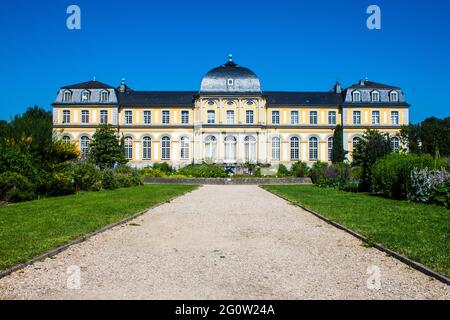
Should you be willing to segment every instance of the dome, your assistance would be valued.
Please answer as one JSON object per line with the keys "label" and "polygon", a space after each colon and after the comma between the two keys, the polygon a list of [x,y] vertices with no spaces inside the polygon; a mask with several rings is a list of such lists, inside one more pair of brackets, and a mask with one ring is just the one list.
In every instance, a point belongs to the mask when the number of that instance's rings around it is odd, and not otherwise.
{"label": "dome", "polygon": [[230,55],[227,63],[211,70],[203,77],[201,84],[200,93],[261,93],[260,81],[256,74],[248,68],[242,67],[233,62],[232,55]]}

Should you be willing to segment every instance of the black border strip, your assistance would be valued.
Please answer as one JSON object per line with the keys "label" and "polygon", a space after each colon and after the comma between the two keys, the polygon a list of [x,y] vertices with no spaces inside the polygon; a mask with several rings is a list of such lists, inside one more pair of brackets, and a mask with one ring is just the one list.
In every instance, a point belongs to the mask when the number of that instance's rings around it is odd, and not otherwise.
{"label": "black border strip", "polygon": [[408,258],[392,250],[385,247],[379,243],[373,243],[369,241],[369,239],[353,230],[346,227],[302,205],[294,202],[287,198],[269,190],[261,188],[288,202],[310,213],[329,224],[348,233],[362,241],[366,243],[371,243],[373,247],[393,257],[411,267],[421,272],[442,282],[447,285],[450,285],[450,278],[427,267],[426,266]]}

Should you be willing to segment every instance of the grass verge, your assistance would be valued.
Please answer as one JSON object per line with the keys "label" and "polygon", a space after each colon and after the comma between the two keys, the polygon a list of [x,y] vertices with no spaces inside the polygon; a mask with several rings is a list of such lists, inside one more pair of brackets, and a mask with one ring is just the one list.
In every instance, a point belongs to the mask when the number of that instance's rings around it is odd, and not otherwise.
{"label": "grass verge", "polygon": [[175,197],[194,190],[197,186],[183,185],[145,185],[143,186],[108,191],[79,193],[74,195],[44,199],[16,204],[0,206],[0,270],[6,269],[20,263],[25,262],[32,258],[76,239],[85,234],[93,232],[105,226],[112,224],[146,209],[169,200]]}
{"label": "grass verge", "polygon": [[362,193],[350,193],[332,189],[320,188],[316,186],[304,185],[294,186],[263,186],[263,188],[292,202],[319,213],[326,217],[355,231],[368,238],[369,242],[378,243],[407,257],[445,275],[450,276],[450,210],[438,206],[413,203],[405,201],[398,201]]}

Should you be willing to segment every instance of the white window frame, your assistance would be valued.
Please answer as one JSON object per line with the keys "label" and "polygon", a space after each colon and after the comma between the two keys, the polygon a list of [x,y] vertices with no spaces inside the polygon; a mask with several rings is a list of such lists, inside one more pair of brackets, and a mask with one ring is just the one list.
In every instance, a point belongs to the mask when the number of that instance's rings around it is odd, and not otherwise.
{"label": "white window frame", "polygon": [[353,124],[356,125],[361,125],[361,111],[357,110],[354,110],[353,113]]}
{"label": "white window frame", "polygon": [[81,93],[81,102],[89,102],[90,100],[90,95],[91,95],[89,91],[87,90],[83,90]]}
{"label": "white window frame", "polygon": [[290,140],[290,160],[293,161],[299,161],[300,159],[300,139],[297,137],[291,137]]}
{"label": "white window frame", "polygon": [[65,135],[62,137],[62,141],[65,143],[67,143],[71,142],[71,137],[67,135]]}
{"label": "white window frame", "polygon": [[83,160],[87,158],[88,156],[89,151],[90,139],[88,136],[81,136],[80,139],[80,155]]}
{"label": "white window frame", "polygon": [[130,110],[125,110],[124,115],[125,124],[128,125],[134,124],[133,123],[133,112]]}
{"label": "white window frame", "polygon": [[[63,102],[72,102],[72,92],[68,90],[65,90],[63,93]],[[68,95],[68,99],[67,97]]]}
{"label": "white window frame", "polygon": [[357,90],[356,90],[352,92],[352,100],[355,104],[357,102],[361,102],[361,92]]}
{"label": "white window frame", "polygon": [[[389,94],[390,102],[399,102],[399,93],[396,91],[391,91]],[[395,95],[395,99],[394,97]]]}
{"label": "white window frame", "polygon": [[189,152],[190,147],[189,138],[187,137],[181,137],[180,142],[180,159],[183,160],[189,160]]}
{"label": "white window frame", "polygon": [[252,110],[246,110],[246,124],[254,124],[254,111]]}
{"label": "white window frame", "polygon": [[89,124],[90,120],[90,114],[89,110],[81,110],[81,123],[84,124]]}
{"label": "white window frame", "polygon": [[225,162],[236,162],[236,153],[237,139],[233,136],[227,136],[224,141],[225,149],[225,156],[224,158]]}
{"label": "white window frame", "polygon": [[309,124],[312,125],[317,125],[318,123],[318,112],[313,110],[309,112]]}
{"label": "white window frame", "polygon": [[378,110],[373,110],[372,113],[372,125],[380,125],[381,121],[381,112]]}
{"label": "white window frame", "polygon": [[216,112],[213,110],[208,110],[207,113],[207,124],[215,124],[216,122]]}
{"label": "white window frame", "polygon": [[161,139],[161,160],[170,160],[171,156],[171,140],[169,136],[163,136]]}
{"label": "white window frame", "polygon": [[142,159],[145,160],[151,160],[152,158],[152,138],[147,136],[142,139]]}
{"label": "white window frame", "polygon": [[331,125],[336,125],[337,123],[337,112],[335,111],[328,111],[328,124]]}
{"label": "white window frame", "polygon": [[100,110],[100,124],[107,124],[108,122],[108,110]]}
{"label": "white window frame", "polygon": [[162,115],[161,120],[162,124],[166,125],[170,124],[171,117],[170,116],[170,110],[162,110]]}
{"label": "white window frame", "polygon": [[316,137],[310,137],[308,143],[309,141],[309,160],[312,161],[318,161],[319,159],[319,139]]}
{"label": "white window frame", "polygon": [[256,160],[256,138],[252,136],[246,136],[244,139],[244,146],[245,162],[252,163],[254,163]]}
{"label": "white window frame", "polygon": [[63,110],[62,113],[62,123],[65,124],[70,124],[71,120],[71,114],[70,110]]}
{"label": "white window frame", "polygon": [[327,141],[328,157],[328,161],[332,161],[333,159],[333,149],[334,139],[333,137],[329,137]]}
{"label": "white window frame", "polygon": [[292,125],[299,125],[299,111],[297,110],[293,110],[290,112],[291,124]]}
{"label": "white window frame", "polygon": [[272,161],[280,161],[281,159],[281,139],[278,137],[273,137],[271,141],[271,157]]}
{"label": "white window frame", "polygon": [[390,143],[391,141],[391,145],[392,151],[397,153],[400,152],[400,138],[396,136],[394,136],[393,138],[392,136]]}
{"label": "white window frame", "polygon": [[133,158],[133,141],[132,137],[128,137],[130,136],[124,138],[124,153],[125,157],[129,160],[132,160]]}
{"label": "white window frame", "polygon": [[372,91],[371,94],[371,101],[375,103],[379,103],[381,98],[380,92],[378,91]]}
{"label": "white window frame", "polygon": [[[109,102],[109,91],[105,90],[104,90],[100,92],[100,102]],[[106,95],[106,97],[103,96]]]}
{"label": "white window frame", "polygon": [[280,123],[280,111],[276,110],[273,110],[271,114],[272,122],[272,124],[277,125],[281,124]]}
{"label": "white window frame", "polygon": [[400,123],[399,119],[400,115],[399,111],[391,111],[391,124],[394,125],[399,125]]}
{"label": "white window frame", "polygon": [[182,110],[181,113],[181,123],[184,124],[189,124],[190,117],[189,112],[188,110]]}
{"label": "white window frame", "polygon": [[143,124],[146,125],[150,125],[152,122],[152,111],[148,110],[144,110],[143,113]]}
{"label": "white window frame", "polygon": [[231,125],[235,123],[235,114],[234,110],[227,110],[226,113],[226,118],[227,116],[226,120],[227,124],[231,124]]}
{"label": "white window frame", "polygon": [[205,140],[205,159],[208,161],[214,162],[216,161],[217,145],[217,140],[215,136],[208,136]]}

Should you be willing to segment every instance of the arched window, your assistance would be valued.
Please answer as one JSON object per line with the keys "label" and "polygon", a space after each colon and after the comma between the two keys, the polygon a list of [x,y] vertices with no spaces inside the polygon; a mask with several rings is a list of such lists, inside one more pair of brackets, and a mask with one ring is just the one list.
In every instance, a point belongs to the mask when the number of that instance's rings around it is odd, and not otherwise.
{"label": "arched window", "polygon": [[85,90],[83,91],[82,92],[81,97],[81,101],[84,102],[88,102],[90,99],[90,92],[86,90]]}
{"label": "arched window", "polygon": [[66,136],[68,135],[64,136],[63,135],[62,141],[65,143],[69,143],[71,140],[70,136]]}
{"label": "arched window", "polygon": [[256,140],[255,138],[251,136],[247,136],[244,140],[245,152],[245,161],[248,162],[255,162],[256,158]]}
{"label": "arched window", "polygon": [[102,91],[100,95],[100,101],[103,102],[108,102],[109,100],[109,92],[107,91]]}
{"label": "arched window", "polygon": [[352,98],[353,102],[360,102],[361,100],[361,93],[358,91],[354,91],[352,94]]}
{"label": "arched window", "polygon": [[215,162],[216,158],[217,142],[216,137],[212,136],[208,136],[205,141],[205,156],[206,160],[211,162]]}
{"label": "arched window", "polygon": [[69,91],[64,91],[63,96],[63,101],[66,102],[71,102],[72,100],[72,93]]}
{"label": "arched window", "polygon": [[271,156],[273,161],[280,161],[281,152],[280,151],[281,146],[279,137],[273,137],[272,140],[271,151]]}
{"label": "arched window", "polygon": [[318,138],[314,137],[311,137],[309,140],[309,157],[310,161],[317,161],[318,159]]}
{"label": "arched window", "polygon": [[151,160],[152,156],[152,141],[150,137],[144,137],[142,142],[143,154],[143,159],[146,160]]}
{"label": "arched window", "polygon": [[80,155],[82,159],[86,159],[88,155],[89,145],[90,142],[89,137],[85,136],[82,136],[80,139]]}
{"label": "arched window", "polygon": [[224,142],[225,144],[225,161],[228,162],[235,162],[236,160],[236,145],[237,143],[236,138],[232,136],[227,136],[229,137],[226,137]]}
{"label": "arched window", "polygon": [[400,139],[397,137],[392,137],[391,140],[391,147],[393,152],[398,152],[396,153],[400,152]]}
{"label": "arched window", "polygon": [[353,146],[353,150],[355,150],[357,146],[361,141],[361,138],[359,137],[354,137],[352,141]]}
{"label": "arched window", "polygon": [[171,142],[169,137],[166,136],[162,138],[161,143],[161,159],[164,160],[170,160],[170,156]]}
{"label": "arched window", "polygon": [[380,93],[377,91],[373,91],[371,94],[371,98],[372,102],[380,102]]}
{"label": "arched window", "polygon": [[183,160],[188,160],[189,158],[189,138],[185,137],[182,137],[180,141],[180,158]]}
{"label": "arched window", "polygon": [[133,157],[133,141],[131,137],[126,137],[124,141],[124,153],[126,158],[128,159],[132,159]]}
{"label": "arched window", "polygon": [[390,102],[398,102],[399,100],[398,96],[398,92],[394,91],[390,92]]}
{"label": "arched window", "polygon": [[299,138],[297,137],[291,137],[290,142],[290,155],[291,161],[301,160],[300,159],[300,149]]}
{"label": "arched window", "polygon": [[333,161],[333,144],[334,140],[333,137],[329,137],[328,140],[327,147],[328,145],[328,161]]}

